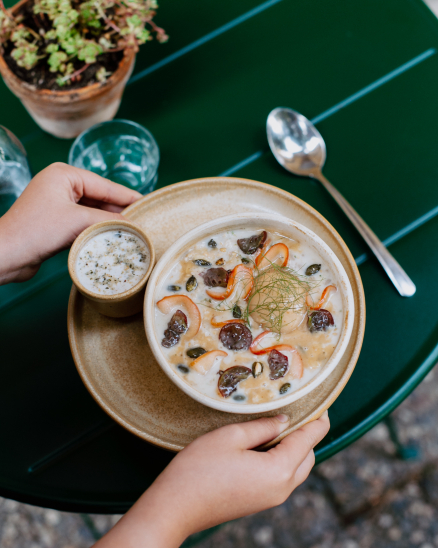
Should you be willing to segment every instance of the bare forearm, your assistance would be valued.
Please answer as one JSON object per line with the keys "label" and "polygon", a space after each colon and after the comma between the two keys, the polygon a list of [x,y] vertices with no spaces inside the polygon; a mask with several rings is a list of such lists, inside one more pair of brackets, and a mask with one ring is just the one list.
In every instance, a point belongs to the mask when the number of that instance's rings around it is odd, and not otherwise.
{"label": "bare forearm", "polygon": [[181,514],[175,507],[173,498],[168,496],[167,490],[161,491],[159,485],[154,484],[137,502],[109,533],[96,543],[94,548],[141,548],[178,548],[190,533],[182,523]]}
{"label": "bare forearm", "polygon": [[314,463],[313,448],[327,432],[329,424],[327,415],[286,437],[279,445],[267,452],[252,451],[252,447],[257,447],[276,437],[289,426],[289,419],[284,415],[226,426],[198,438],[177,455],[152,485],[133,507],[107,535],[96,544],[96,548],[177,548],[190,534],[283,503],[293,489],[304,481]]}
{"label": "bare forearm", "polygon": [[26,260],[26,243],[20,240],[20,231],[19,227],[15,227],[8,213],[0,219],[0,286],[12,282],[19,282],[28,279],[34,275],[39,268],[37,264],[33,264]]}

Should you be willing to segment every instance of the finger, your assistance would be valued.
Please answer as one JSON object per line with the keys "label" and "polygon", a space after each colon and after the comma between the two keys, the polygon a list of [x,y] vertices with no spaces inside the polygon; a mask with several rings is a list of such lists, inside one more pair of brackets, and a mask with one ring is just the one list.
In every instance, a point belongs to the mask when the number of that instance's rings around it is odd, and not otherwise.
{"label": "finger", "polygon": [[307,424],[289,435],[281,441],[282,442],[268,452],[277,460],[279,465],[289,467],[287,468],[297,470],[300,465],[305,459],[310,451],[325,437],[329,430],[330,424],[327,411],[320,418]]}
{"label": "finger", "polygon": [[[84,206],[91,208],[100,209],[106,209],[102,206],[107,205],[111,205],[109,204],[104,204],[106,203],[101,201],[85,198],[80,199],[77,205]],[[114,206],[121,208],[123,211],[123,207],[119,206]]]}
{"label": "finger", "polygon": [[275,417],[264,418],[228,426],[223,428],[223,432],[230,442],[243,449],[252,449],[272,440],[289,427],[289,418],[285,415],[279,415]]}
{"label": "finger", "polygon": [[295,487],[299,486],[306,480],[310,473],[315,463],[315,457],[313,449],[308,454],[303,461],[299,466],[295,473]]}
{"label": "finger", "polygon": [[83,197],[79,200],[78,204],[80,205],[84,205],[88,207],[93,207],[100,208],[101,206],[104,202],[97,200],[85,197]]}
{"label": "finger", "polygon": [[86,198],[126,207],[143,196],[138,192],[113,182],[87,170],[71,167],[67,174],[72,185],[76,200],[77,202],[82,198]]}
{"label": "finger", "polygon": [[[80,220],[77,227],[77,234],[78,234],[90,226],[94,224],[102,221],[115,220],[126,220],[121,214],[83,206],[77,206],[80,210]],[[79,215],[77,220],[79,221]]]}
{"label": "finger", "polygon": [[78,203],[79,205],[83,205],[85,206],[112,212],[120,213],[124,210],[124,206],[114,205],[116,204],[110,204],[100,201],[83,197]]}
{"label": "finger", "polygon": [[101,209],[109,212],[120,213],[124,210],[124,207],[112,204],[106,204],[104,203],[101,207]]}

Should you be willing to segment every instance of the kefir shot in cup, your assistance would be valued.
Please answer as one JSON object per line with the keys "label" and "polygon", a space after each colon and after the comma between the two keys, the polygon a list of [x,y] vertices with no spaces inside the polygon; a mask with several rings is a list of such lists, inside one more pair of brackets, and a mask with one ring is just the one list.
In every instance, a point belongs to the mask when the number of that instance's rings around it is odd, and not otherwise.
{"label": "kefir shot in cup", "polygon": [[121,229],[116,229],[98,234],[88,241],[81,250],[78,255],[76,263],[76,272],[79,280],[85,288],[92,292],[102,295],[112,295],[124,292],[139,283],[150,266],[150,253],[145,243],[136,235]]}
{"label": "kefir shot in cup", "polygon": [[92,226],[79,235],[75,241],[70,252],[68,264],[70,275],[76,287],[91,303],[102,314],[112,317],[124,317],[142,311],[143,295],[147,280],[154,265],[155,257],[153,246],[146,234],[137,226],[127,221],[106,221]]}

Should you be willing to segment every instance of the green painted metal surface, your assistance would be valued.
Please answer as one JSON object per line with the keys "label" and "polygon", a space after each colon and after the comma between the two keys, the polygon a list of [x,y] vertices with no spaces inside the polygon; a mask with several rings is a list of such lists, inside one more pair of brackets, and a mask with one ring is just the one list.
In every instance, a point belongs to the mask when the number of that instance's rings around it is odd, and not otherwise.
{"label": "green painted metal surface", "polygon": [[[134,76],[126,90],[119,116],[140,122],[155,135],[161,150],[159,186],[197,177],[231,174],[267,182],[297,195],[321,212],[341,234],[359,263],[367,299],[367,329],[362,353],[350,382],[330,410],[332,431],[317,449],[317,460],[328,458],[368,430],[411,392],[438,359],[438,322],[427,306],[437,298],[435,275],[438,264],[436,248],[438,225],[438,165],[435,160],[435,129],[438,125],[438,22],[420,0],[357,1],[323,0],[309,4],[294,0],[201,2],[163,2],[157,20],[171,35],[168,45],[148,44],[138,55]],[[66,329],[66,309],[70,285],[64,253],[50,260],[31,282],[0,287],[1,365],[0,434],[5,450],[0,452],[0,493],[32,503],[79,511],[119,512],[127,509],[173,456],[140,440],[115,425],[92,400],[77,375],[69,350]],[[328,145],[327,175],[390,248],[417,285],[417,294],[411,299],[400,298],[375,259],[367,256],[367,248],[344,215],[318,183],[291,176],[277,164],[267,148],[264,125],[269,110],[280,105],[289,106],[315,120]],[[15,97],[0,83],[0,122],[22,138],[35,173],[54,161],[66,161],[71,141],[62,141],[45,134],[33,122]]]}

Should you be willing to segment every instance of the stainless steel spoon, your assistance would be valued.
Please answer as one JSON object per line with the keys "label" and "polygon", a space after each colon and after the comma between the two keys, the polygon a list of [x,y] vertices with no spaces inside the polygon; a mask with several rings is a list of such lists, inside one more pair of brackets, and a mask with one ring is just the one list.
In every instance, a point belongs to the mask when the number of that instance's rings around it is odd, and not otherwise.
{"label": "stainless steel spoon", "polygon": [[416,289],[415,285],[400,265],[370,228],[341,194],[324,176],[322,172],[326,157],[326,148],[325,143],[321,135],[312,123],[305,117],[292,109],[279,107],[271,111],[267,119],[267,135],[270,148],[278,162],[287,170],[296,175],[312,177],[320,181],[338,204],[362,236],[378,259],[389,277],[401,295],[407,297],[414,295]]}

